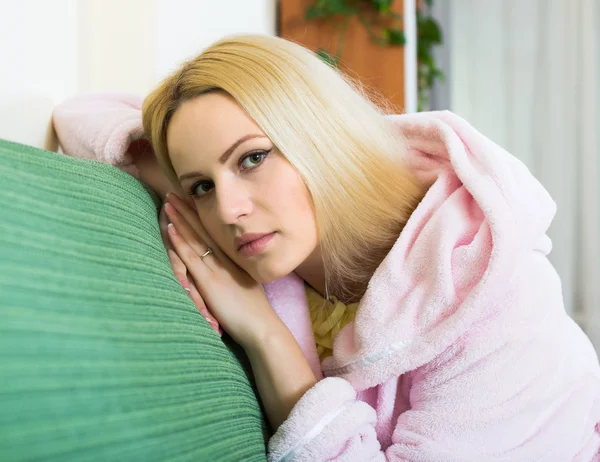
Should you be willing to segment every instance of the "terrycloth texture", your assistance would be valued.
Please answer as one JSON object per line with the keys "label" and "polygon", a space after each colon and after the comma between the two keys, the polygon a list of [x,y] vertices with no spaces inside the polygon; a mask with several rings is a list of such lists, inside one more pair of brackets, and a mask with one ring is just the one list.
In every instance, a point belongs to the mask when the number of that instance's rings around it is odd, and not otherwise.
{"label": "terrycloth texture", "polygon": [[[424,182],[432,185],[391,251],[375,273],[353,322],[341,330],[334,343],[332,357],[325,358],[322,367],[326,377],[303,396],[269,442],[269,460],[320,460],[477,461],[600,461],[600,366],[590,342],[564,311],[559,278],[546,258],[552,246],[546,232],[555,213],[555,203],[522,164],[454,114],[445,112],[394,116],[392,120],[408,140],[407,163]],[[264,286],[272,306],[297,339],[318,380],[321,374],[303,282],[294,273]]]}
{"label": "terrycloth texture", "polygon": [[312,325],[306,298],[304,281],[293,274],[264,285],[265,290],[268,299],[275,312],[286,325],[294,336],[300,347],[317,380],[323,379],[314,336],[312,330]]}
{"label": "terrycloth texture", "polygon": [[144,136],[141,115],[142,98],[132,94],[120,92],[92,92],[79,94],[57,106],[53,112],[53,124],[61,147],[64,153],[70,156],[96,160],[114,165],[138,178],[138,172],[127,150],[132,142]]}
{"label": "terrycloth texture", "polygon": [[226,335],[222,341],[209,327],[174,276],[159,234],[156,205],[137,179],[105,164],[72,158],[0,140],[0,357],[0,461],[202,461],[265,460],[268,429],[254,389],[245,355]]}
{"label": "terrycloth texture", "polygon": [[[433,184],[385,260],[376,271],[359,306],[355,321],[341,330],[334,343],[333,355],[322,362],[325,378],[303,396],[269,442],[269,460],[314,460],[483,461],[587,461],[599,459],[600,433],[600,367],[591,343],[564,311],[559,278],[546,258],[551,246],[546,233],[556,207],[543,187],[531,176],[526,167],[454,114],[446,112],[396,116],[392,119],[408,140],[407,163],[423,181]],[[296,305],[285,299],[287,310],[302,310],[305,302],[299,298]],[[294,326],[301,335],[308,327]]]}
{"label": "terrycloth texture", "polygon": [[348,324],[354,320],[359,303],[352,303],[347,305],[339,301],[336,297],[332,296],[327,300],[306,283],[306,295],[317,351],[320,361],[333,354],[333,343],[335,338],[344,326]]}

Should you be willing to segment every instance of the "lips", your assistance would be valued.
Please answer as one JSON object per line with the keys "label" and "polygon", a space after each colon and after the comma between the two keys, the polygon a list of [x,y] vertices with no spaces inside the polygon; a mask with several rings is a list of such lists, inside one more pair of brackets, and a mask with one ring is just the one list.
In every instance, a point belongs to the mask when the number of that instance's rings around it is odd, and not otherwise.
{"label": "lips", "polygon": [[273,233],[248,233],[236,238],[235,238],[234,242],[237,250],[240,250],[241,247],[251,242],[259,239],[267,235],[271,234]]}
{"label": "lips", "polygon": [[258,238],[245,243],[238,250],[239,254],[243,257],[253,257],[257,256],[261,254],[268,248],[275,237],[277,233],[273,232],[274,233],[264,234]]}

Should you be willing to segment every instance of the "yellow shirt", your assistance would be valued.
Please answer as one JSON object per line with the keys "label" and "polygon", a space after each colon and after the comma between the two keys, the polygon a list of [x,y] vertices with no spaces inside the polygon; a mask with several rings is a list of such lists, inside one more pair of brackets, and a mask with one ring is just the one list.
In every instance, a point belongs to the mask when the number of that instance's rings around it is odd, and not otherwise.
{"label": "yellow shirt", "polygon": [[348,324],[354,320],[359,303],[358,302],[346,305],[336,299],[336,297],[331,296],[328,302],[317,292],[307,284],[305,284],[308,305],[319,358],[321,361],[326,357],[332,355],[332,348],[334,339],[344,326]]}

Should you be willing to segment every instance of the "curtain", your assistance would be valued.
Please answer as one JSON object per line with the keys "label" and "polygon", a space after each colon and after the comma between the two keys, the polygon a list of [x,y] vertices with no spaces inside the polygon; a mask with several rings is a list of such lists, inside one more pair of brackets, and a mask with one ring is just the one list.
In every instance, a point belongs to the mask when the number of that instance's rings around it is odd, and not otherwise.
{"label": "curtain", "polygon": [[600,189],[598,185],[600,169],[600,0],[435,0],[432,14],[440,21],[444,34],[444,47],[435,53],[446,72],[446,81],[433,90],[431,102],[432,109],[450,109],[467,119],[477,128],[523,161],[548,190],[558,204],[558,211],[549,233],[554,247],[549,257],[561,277],[565,306],[570,315],[581,325],[600,353]]}

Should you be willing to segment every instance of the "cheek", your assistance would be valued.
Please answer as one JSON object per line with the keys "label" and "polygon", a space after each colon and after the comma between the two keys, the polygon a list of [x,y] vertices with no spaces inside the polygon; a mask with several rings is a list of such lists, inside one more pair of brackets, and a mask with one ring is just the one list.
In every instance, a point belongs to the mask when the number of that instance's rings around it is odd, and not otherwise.
{"label": "cheek", "polygon": [[310,195],[302,180],[292,168],[288,167],[282,174],[276,176],[269,195],[273,205],[273,209],[277,210],[281,224],[287,233],[308,238],[313,236],[315,227],[315,218]]}
{"label": "cheek", "polygon": [[221,249],[226,250],[229,244],[223,240],[225,239],[222,227],[217,220],[212,217],[208,213],[208,216],[203,216],[202,214],[198,214],[199,218],[202,225],[204,229],[208,235]]}

